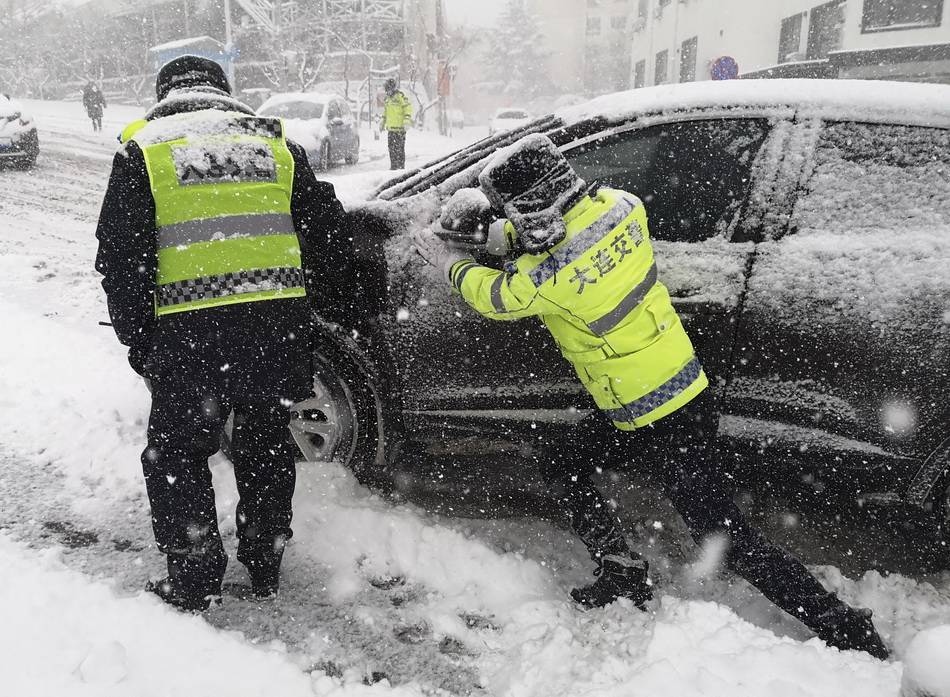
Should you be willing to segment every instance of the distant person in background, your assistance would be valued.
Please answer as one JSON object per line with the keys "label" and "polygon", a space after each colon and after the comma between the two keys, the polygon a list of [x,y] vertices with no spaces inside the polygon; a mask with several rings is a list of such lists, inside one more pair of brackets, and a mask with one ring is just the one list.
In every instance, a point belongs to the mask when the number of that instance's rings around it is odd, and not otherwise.
{"label": "distant person in background", "polygon": [[83,89],[83,104],[86,110],[88,116],[91,120],[93,125],[94,131],[101,132],[103,112],[106,105],[106,101],[104,96],[98,85],[90,80]]}
{"label": "distant person in background", "polygon": [[412,124],[413,111],[411,103],[403,92],[399,90],[395,79],[389,78],[384,85],[386,96],[380,130],[388,131],[388,143],[391,166],[392,170],[403,169],[405,165],[406,128]]}

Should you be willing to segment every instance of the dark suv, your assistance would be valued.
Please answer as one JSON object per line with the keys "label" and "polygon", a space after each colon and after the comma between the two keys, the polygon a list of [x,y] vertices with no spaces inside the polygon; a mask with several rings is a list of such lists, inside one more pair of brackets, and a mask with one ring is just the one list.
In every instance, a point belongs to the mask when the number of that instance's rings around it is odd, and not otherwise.
{"label": "dark suv", "polygon": [[368,480],[383,475],[401,446],[428,453],[530,455],[533,437],[557,439],[565,423],[584,417],[594,406],[539,321],[495,322],[479,319],[411,249],[411,236],[437,218],[441,204],[458,188],[473,185],[488,156],[529,132],[549,134],[584,179],[632,191],[646,202],[660,271],[720,398],[722,451],[737,454],[740,462],[769,472],[815,470],[843,481],[865,500],[946,510],[947,469],[950,464],[950,86],[805,80],[689,84],[640,90],[604,97],[541,119],[517,132],[498,134],[385,184],[371,200],[352,211],[359,252],[350,293],[359,315],[336,318],[342,326],[326,328],[317,357],[317,398],[298,406],[292,431],[307,459],[341,458]]}

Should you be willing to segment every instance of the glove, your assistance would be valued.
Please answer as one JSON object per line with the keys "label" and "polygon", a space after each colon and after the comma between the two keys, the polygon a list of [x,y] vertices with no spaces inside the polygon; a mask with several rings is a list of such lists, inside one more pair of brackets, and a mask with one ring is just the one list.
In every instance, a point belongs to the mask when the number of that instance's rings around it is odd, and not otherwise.
{"label": "glove", "polygon": [[471,255],[447,243],[428,230],[424,230],[417,235],[413,245],[414,251],[427,263],[439,270],[448,281],[449,272],[455,263],[464,259],[470,259]]}
{"label": "glove", "polygon": [[484,193],[475,188],[464,188],[455,192],[443,208],[439,225],[433,230],[437,236],[451,245],[465,247],[484,246],[488,239],[488,230],[495,217],[492,212],[491,205]]}

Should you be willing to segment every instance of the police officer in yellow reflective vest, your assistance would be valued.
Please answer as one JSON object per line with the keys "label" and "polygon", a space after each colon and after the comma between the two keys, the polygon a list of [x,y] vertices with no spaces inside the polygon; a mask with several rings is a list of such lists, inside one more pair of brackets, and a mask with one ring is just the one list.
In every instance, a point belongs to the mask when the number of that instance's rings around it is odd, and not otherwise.
{"label": "police officer in yellow reflective vest", "polygon": [[402,91],[398,89],[396,79],[388,78],[384,86],[386,97],[384,103],[384,111],[381,121],[381,130],[387,131],[391,170],[401,169],[405,167],[405,158],[406,134],[407,128],[412,124],[413,109],[410,101]]}
{"label": "police officer in yellow reflective vest", "polygon": [[345,266],[348,256],[343,210],[330,185],[316,181],[302,149],[285,138],[280,120],[256,117],[251,109],[231,97],[229,84],[218,63],[186,55],[162,67],[157,79],[157,104],[122,134],[124,145],[116,156],[97,231],[99,243],[96,267],[102,276],[112,323],[134,369],[151,382],[152,405],[142,462],[157,546],[167,557],[167,577],[149,587],[162,599],[184,610],[201,611],[220,593],[227,559],[218,528],[208,457],[218,451],[223,424],[233,414],[231,453],[240,498],[236,513],[239,559],[248,569],[252,592],[260,598],[275,595],[284,546],[291,535],[291,501],[295,484],[294,454],[288,442],[289,407],[311,391],[311,299],[325,306],[334,296],[332,276]]}
{"label": "police officer in yellow reflective vest", "polygon": [[725,562],[788,613],[801,620],[829,644],[845,649],[861,649],[883,659],[888,653],[865,610],[855,610],[824,589],[799,561],[775,546],[749,524],[717,467],[713,443],[718,418],[702,365],[659,277],[648,230],[646,207],[634,196],[620,190],[588,188],[548,138],[533,134],[495,156],[480,175],[481,201],[472,189],[456,193],[442,217],[442,238],[470,234],[473,228],[490,229],[512,253],[504,271],[486,267],[441,244],[433,234],[422,238],[419,253],[444,270],[451,285],[477,313],[497,321],[539,316],[600,410],[573,427],[556,449],[543,453],[541,472],[597,566],[598,579],[591,585],[571,591],[574,599],[584,606],[602,606],[624,596],[642,609],[652,595],[646,560],[631,550],[607,501],[592,483],[590,474],[606,465],[605,453],[627,463],[647,456],[658,464],[658,478],[697,542],[717,533],[730,541]]}

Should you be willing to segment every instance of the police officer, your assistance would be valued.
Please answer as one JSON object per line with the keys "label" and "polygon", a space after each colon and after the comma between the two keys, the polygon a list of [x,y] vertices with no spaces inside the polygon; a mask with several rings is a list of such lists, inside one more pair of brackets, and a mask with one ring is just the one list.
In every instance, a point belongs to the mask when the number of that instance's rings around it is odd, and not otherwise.
{"label": "police officer", "polygon": [[331,270],[345,266],[348,256],[343,210],[331,185],[316,180],[302,148],[286,140],[280,120],[256,117],[251,109],[231,97],[229,83],[217,62],[186,55],[165,65],[157,75],[157,105],[123,132],[124,145],[116,155],[97,230],[99,249],[96,259],[117,339],[128,347],[131,366],[151,382],[152,405],[142,462],[157,548],[167,556],[167,578],[148,587],[165,601],[185,610],[203,611],[220,591],[227,560],[218,529],[208,457],[217,451],[223,424],[233,412],[232,458],[240,497],[236,513],[239,559],[248,569],[253,593],[260,598],[275,595],[284,546],[291,535],[291,500],[295,485],[294,454],[288,442],[289,405],[308,396],[313,382],[310,367],[311,301],[332,302]]}
{"label": "police officer", "polygon": [[[784,610],[799,619],[827,643],[843,649],[859,649],[883,659],[889,654],[870,620],[870,611],[853,609],[825,590],[800,562],[771,543],[749,523],[734,501],[711,448],[718,420],[705,373],[656,269],[644,205],[635,196],[619,190],[588,188],[548,138],[532,134],[497,155],[480,174],[483,204],[469,189],[457,193],[444,212],[442,225],[458,238],[487,229],[515,254],[500,272],[437,243],[434,235],[422,241],[420,252],[443,270],[452,286],[474,310],[488,318],[504,321],[539,315],[600,410],[571,429],[559,450],[546,452],[541,464],[542,474],[596,563],[598,579],[591,585],[571,591],[574,599],[585,607],[602,606],[624,596],[641,608],[653,596],[645,559],[631,550],[608,503],[590,479],[606,451],[628,462],[652,453],[666,495],[678,510],[697,543],[717,534],[729,540],[725,562]],[[492,224],[493,211],[502,212],[506,220]]]}
{"label": "police officer", "polygon": [[391,166],[392,170],[405,168],[406,129],[412,124],[413,109],[410,101],[402,91],[398,89],[397,83],[394,78],[388,78],[384,84],[385,94],[384,111],[381,122],[381,130],[388,131],[388,143]]}

